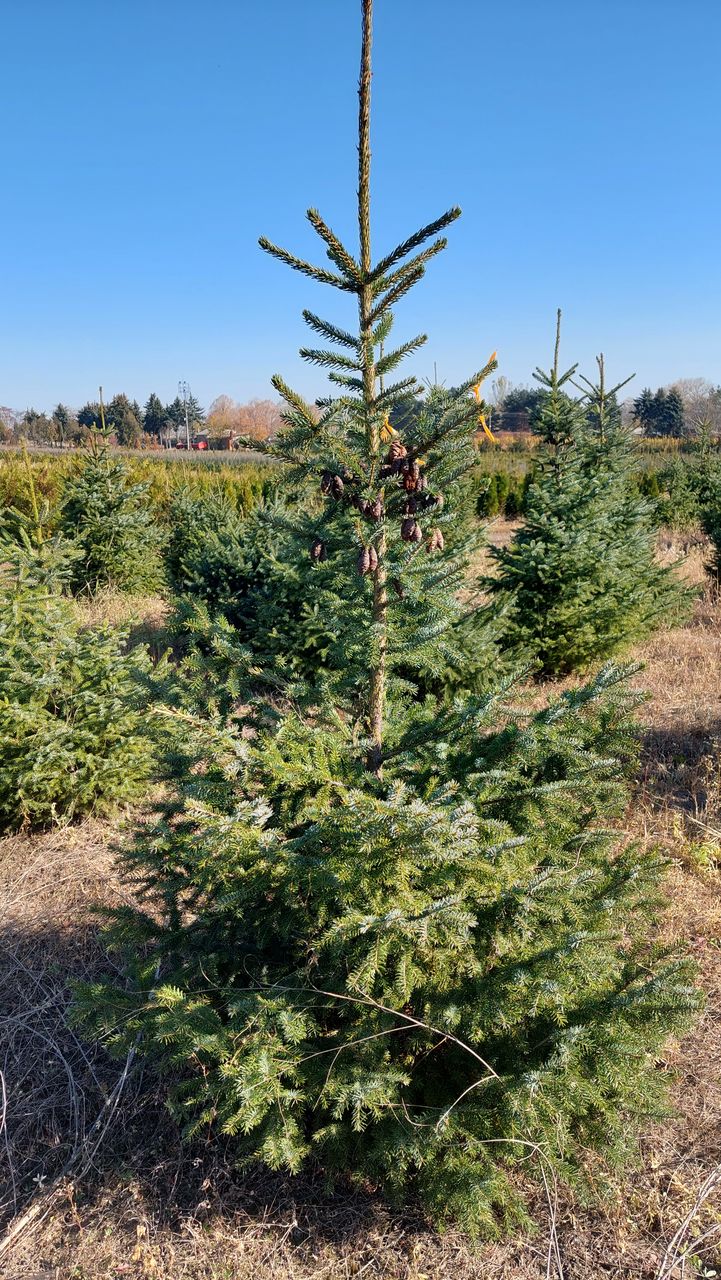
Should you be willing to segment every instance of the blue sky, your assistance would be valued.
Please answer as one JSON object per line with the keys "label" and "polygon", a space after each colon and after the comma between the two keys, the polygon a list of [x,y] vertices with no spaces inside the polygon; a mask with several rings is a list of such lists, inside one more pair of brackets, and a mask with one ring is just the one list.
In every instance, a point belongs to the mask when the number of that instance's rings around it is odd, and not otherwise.
{"label": "blue sky", "polygon": [[[270,260],[256,248],[259,233],[303,254],[316,251],[303,214],[310,204],[354,243],[358,0],[15,0],[2,0],[0,14],[3,61],[0,145],[0,405],[51,408],[58,399],[78,407],[102,386],[145,400],[152,389],[168,401],[184,377],[203,403],[224,392],[240,400],[272,394],[268,380],[276,369],[310,396],[325,390],[321,374],[302,365],[295,351],[308,338],[299,314],[304,305],[347,322],[351,304]],[[555,307],[565,309],[564,354],[587,368],[602,349],[611,375],[639,374],[630,390],[700,374],[721,383],[721,78],[718,74],[721,6],[714,0],[509,0],[376,0],[373,129],[374,245],[379,254],[454,202],[463,206],[463,219],[450,230],[450,246],[396,314],[397,333],[428,332],[430,341],[413,366],[418,374],[459,381],[497,347],[501,372],[518,384],[550,356]]]}

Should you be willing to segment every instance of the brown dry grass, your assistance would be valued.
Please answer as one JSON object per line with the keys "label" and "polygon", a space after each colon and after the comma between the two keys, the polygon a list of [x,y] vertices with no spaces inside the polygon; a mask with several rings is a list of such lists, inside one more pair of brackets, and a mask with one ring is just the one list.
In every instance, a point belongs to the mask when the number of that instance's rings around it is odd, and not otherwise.
{"label": "brown dry grass", "polygon": [[[684,1043],[669,1046],[667,1066],[676,1073],[673,1116],[642,1135],[640,1160],[623,1181],[598,1168],[599,1202],[589,1209],[561,1196],[553,1219],[541,1194],[535,1207],[540,1229],[535,1237],[473,1248],[458,1234],[438,1235],[412,1213],[394,1213],[375,1195],[348,1190],[329,1196],[312,1172],[296,1179],[261,1173],[239,1176],[230,1149],[181,1145],[150,1071],[132,1071],[116,1093],[124,1068],[78,1038],[66,1022],[69,978],[90,976],[106,966],[88,910],[93,900],[116,901],[123,891],[114,872],[113,844],[126,837],[122,823],[92,822],[38,836],[17,836],[0,841],[0,1018],[3,1027],[0,1056],[0,1198],[7,1231],[19,1220],[24,1226],[5,1249],[0,1239],[0,1274],[7,1280],[142,1280],[343,1280],[355,1276],[416,1280],[545,1280],[660,1280],[666,1248],[689,1211],[694,1216],[675,1253],[688,1248],[704,1260],[668,1272],[667,1278],[721,1275],[721,1188],[715,1188],[694,1212],[700,1188],[721,1162],[721,782],[719,751],[721,732],[721,606],[708,594],[699,598],[687,625],[655,636],[637,652],[645,667],[635,680],[651,694],[645,706],[642,766],[624,828],[650,847],[660,842],[672,857],[664,932],[686,938],[697,957],[708,1006]],[[688,554],[684,573],[699,581],[704,548],[667,540],[662,555]]]}

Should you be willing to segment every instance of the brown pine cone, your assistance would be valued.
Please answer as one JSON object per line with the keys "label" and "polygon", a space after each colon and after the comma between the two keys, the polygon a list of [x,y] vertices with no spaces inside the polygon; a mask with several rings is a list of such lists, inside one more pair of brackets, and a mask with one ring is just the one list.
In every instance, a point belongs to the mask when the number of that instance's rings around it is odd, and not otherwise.
{"label": "brown pine cone", "polygon": [[440,529],[435,527],[432,531],[427,543],[427,550],[431,553],[436,550],[444,550],[444,540],[443,535]]}
{"label": "brown pine cone", "polygon": [[331,495],[338,500],[342,495],[345,487],[343,481],[340,476],[336,475],[332,479],[330,489]]}
{"label": "brown pine cone", "polygon": [[414,521],[414,528],[412,532],[411,538],[409,540],[417,543],[422,540],[422,531],[420,525]]}
{"label": "brown pine cone", "polygon": [[333,480],[333,476],[331,472],[325,470],[322,474],[320,487],[323,494],[327,495],[331,492],[331,488]]}
{"label": "brown pine cone", "polygon": [[412,516],[408,516],[402,521],[401,528],[401,534],[402,540],[407,542],[412,540],[413,536],[413,532],[416,526],[416,521]]}
{"label": "brown pine cone", "polygon": [[379,496],[373,502],[368,504],[369,509],[367,513],[374,521],[379,521],[383,518],[384,510],[383,499]]}
{"label": "brown pine cone", "polygon": [[378,557],[376,549],[372,544],[368,549],[369,567],[370,572],[375,572],[378,566]]}
{"label": "brown pine cone", "polygon": [[357,562],[357,571],[360,577],[367,575],[370,570],[370,557],[368,548],[363,548],[359,554]]}

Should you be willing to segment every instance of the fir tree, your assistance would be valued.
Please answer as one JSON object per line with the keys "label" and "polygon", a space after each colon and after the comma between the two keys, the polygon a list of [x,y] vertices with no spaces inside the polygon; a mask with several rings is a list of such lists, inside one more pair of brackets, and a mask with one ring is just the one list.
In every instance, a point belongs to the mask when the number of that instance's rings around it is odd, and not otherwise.
{"label": "fir tree", "polygon": [[107,627],[89,631],[75,614],[72,603],[60,592],[69,567],[64,543],[38,540],[39,527],[28,524],[28,537],[22,542],[0,544],[0,830],[67,820],[90,810],[106,809],[139,797],[149,772],[151,755],[141,688],[149,663],[145,649],[125,653],[126,635]]}
{"label": "fir tree", "polygon": [[131,482],[127,466],[121,459],[111,454],[106,441],[94,436],[82,462],[66,483],[61,502],[58,528],[77,550],[72,579],[73,590],[96,592],[100,587],[111,586],[124,591],[146,591],[158,589],[162,576],[159,554],[163,537],[153,518],[145,484]]}
{"label": "fir tree", "polygon": [[633,402],[633,418],[641,427],[645,435],[651,435],[654,422],[654,398],[650,388],[644,388],[641,393]]}
{"label": "fir tree", "polygon": [[454,620],[453,502],[440,500],[474,464],[479,388],[494,359],[455,394],[435,393],[401,426],[411,380],[384,381],[421,338],[389,348],[391,309],[420,278],[458,210],[450,210],[374,263],[369,238],[371,0],[363,0],[359,130],[359,257],[352,255],[314,209],[308,217],[327,249],[331,267],[317,267],[264,240],[263,247],[304,274],[357,300],[357,333],[308,312],[305,319],[333,348],[305,349],[305,358],[327,368],[340,394],[317,415],[278,377],[274,383],[287,402],[286,424],[271,448],[286,464],[286,485],[313,484],[319,510],[296,521],[320,577],[327,571],[357,628],[345,669],[312,690],[259,666],[222,625],[216,631],[214,656],[224,658],[236,708],[234,720],[183,716],[177,755],[198,755],[167,818],[128,851],[128,869],[142,900],[115,913],[113,941],[126,951],[127,980],[81,989],[77,1013],[122,1053],[130,1044],[181,1078],[171,1097],[190,1134],[211,1126],[235,1138],[240,1155],[294,1170],[314,1153],[327,1169],[373,1179],[398,1196],[418,1192],[437,1219],[461,1218],[470,1230],[492,1232],[525,1214],[515,1170],[529,1168],[529,1155],[571,1177],[586,1143],[622,1154],[628,1146],[627,1116],[657,1112],[661,1094],[652,1056],[694,1003],[684,964],[646,944],[642,935],[657,893],[658,868],[629,850],[610,857],[611,838],[596,822],[623,802],[622,764],[630,743],[627,700],[613,671],[532,715],[514,715],[503,685],[492,696],[420,701],[406,671],[438,660]]}
{"label": "fir tree", "polygon": [[140,410],[136,403],[131,403],[126,394],[120,393],[113,397],[104,413],[104,418],[108,428],[115,433],[119,445],[127,447],[136,447],[140,441],[142,434],[142,423]]}
{"label": "fir tree", "polygon": [[535,372],[546,391],[534,428],[543,441],[543,452],[526,500],[525,521],[509,546],[491,549],[499,571],[485,582],[494,599],[506,606],[502,643],[520,654],[537,659],[542,673],[555,675],[588,668],[594,661],[605,660],[679,610],[683,594],[670,569],[655,563],[655,505],[640,495],[633,479],[637,467],[635,441],[622,425],[615,395],[624,382],[609,391],[605,385],[603,358],[599,357],[599,381],[595,385],[584,379],[586,389],[580,400],[569,394],[577,366],[560,373],[558,336],[551,372]]}
{"label": "fir tree", "polygon": [[150,435],[159,437],[168,423],[168,417],[167,412],[156,393],[152,393],[149,397],[143,412],[143,422],[144,430]]}

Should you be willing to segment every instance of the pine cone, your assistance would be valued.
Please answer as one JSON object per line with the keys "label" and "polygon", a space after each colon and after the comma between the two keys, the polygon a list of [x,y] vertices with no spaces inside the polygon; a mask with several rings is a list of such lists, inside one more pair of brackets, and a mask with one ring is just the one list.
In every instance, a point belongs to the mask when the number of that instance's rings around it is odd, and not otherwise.
{"label": "pine cone", "polygon": [[422,536],[421,528],[413,517],[406,517],[402,523],[401,528],[401,535],[403,540],[407,542],[417,542],[421,540]]}
{"label": "pine cone", "polygon": [[381,497],[377,497],[373,502],[368,504],[369,509],[367,513],[375,522],[379,521],[383,518],[384,510],[383,501]]}
{"label": "pine cone", "polygon": [[317,537],[311,545],[310,556],[313,561],[325,561],[327,556],[325,544]]}
{"label": "pine cone", "polygon": [[324,495],[328,495],[331,491],[332,482],[334,477],[332,473],[328,471],[324,471],[322,474],[321,483],[321,491]]}
{"label": "pine cone", "polygon": [[436,550],[444,550],[444,540],[443,535],[440,529],[435,527],[432,531],[427,543],[427,550],[431,553]]}
{"label": "pine cone", "polygon": [[407,456],[407,448],[398,440],[392,440],[386,459],[387,463],[392,463]]}
{"label": "pine cone", "polygon": [[375,572],[378,566],[378,557],[376,549],[372,544],[368,549],[369,567],[370,572]]}
{"label": "pine cone", "polygon": [[335,475],[332,479],[330,489],[331,495],[338,500],[342,495],[345,487],[343,481],[339,475]]}
{"label": "pine cone", "polygon": [[370,556],[368,548],[363,548],[359,554],[357,562],[357,571],[360,576],[366,576],[370,570]]}

